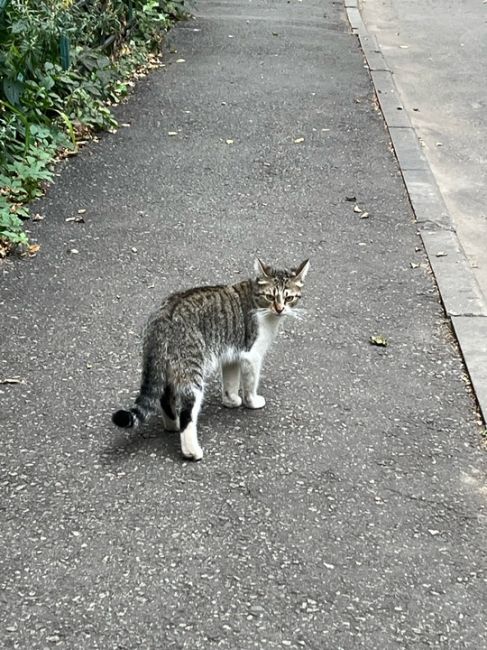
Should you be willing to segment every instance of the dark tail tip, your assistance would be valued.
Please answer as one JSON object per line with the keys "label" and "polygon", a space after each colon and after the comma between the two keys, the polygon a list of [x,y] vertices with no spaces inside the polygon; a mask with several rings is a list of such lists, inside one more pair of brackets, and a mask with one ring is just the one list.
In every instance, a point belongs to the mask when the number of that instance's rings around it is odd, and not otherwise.
{"label": "dark tail tip", "polygon": [[130,411],[123,410],[119,410],[112,414],[112,422],[119,427],[124,428],[130,428],[134,426],[135,420],[134,414]]}

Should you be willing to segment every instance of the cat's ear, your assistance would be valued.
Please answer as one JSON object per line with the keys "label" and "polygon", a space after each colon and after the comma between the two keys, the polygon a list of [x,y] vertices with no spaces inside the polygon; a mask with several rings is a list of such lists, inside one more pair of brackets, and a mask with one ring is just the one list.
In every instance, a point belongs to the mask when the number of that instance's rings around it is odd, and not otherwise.
{"label": "cat's ear", "polygon": [[262,275],[265,277],[270,277],[271,273],[271,268],[260,260],[261,259],[257,258],[255,259],[254,268],[257,275]]}
{"label": "cat's ear", "polygon": [[300,264],[293,272],[293,279],[298,285],[302,285],[307,274],[310,266],[309,259],[307,259]]}

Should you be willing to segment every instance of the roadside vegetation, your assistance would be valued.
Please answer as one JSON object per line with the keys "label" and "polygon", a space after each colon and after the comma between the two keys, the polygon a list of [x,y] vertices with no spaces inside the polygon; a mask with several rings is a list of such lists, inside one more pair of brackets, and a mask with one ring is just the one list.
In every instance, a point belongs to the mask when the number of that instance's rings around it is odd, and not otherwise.
{"label": "roadside vegetation", "polygon": [[53,163],[60,157],[74,154],[92,132],[117,126],[109,105],[119,102],[128,92],[134,73],[149,66],[160,49],[163,36],[174,21],[184,16],[183,0],[0,0],[0,257],[17,246],[27,246],[29,242],[22,223],[29,218],[28,202],[41,195],[53,176]]}

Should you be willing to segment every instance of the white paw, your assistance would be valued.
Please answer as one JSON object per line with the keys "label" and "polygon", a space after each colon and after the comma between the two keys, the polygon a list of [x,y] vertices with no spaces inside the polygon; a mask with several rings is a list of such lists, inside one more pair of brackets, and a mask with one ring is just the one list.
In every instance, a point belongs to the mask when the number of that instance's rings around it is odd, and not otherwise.
{"label": "white paw", "polygon": [[184,432],[181,433],[181,445],[182,455],[186,458],[196,461],[201,460],[203,456],[203,452],[199,444],[194,423],[190,423]]}
{"label": "white paw", "polygon": [[264,397],[259,395],[254,395],[252,396],[247,396],[245,399],[244,404],[247,408],[254,409],[259,409],[264,407],[266,402]]}
{"label": "white paw", "polygon": [[235,408],[241,406],[242,402],[242,398],[237,394],[232,394],[224,393],[222,398],[222,402],[225,407],[230,408]]}
{"label": "white paw", "polygon": [[200,461],[203,457],[203,451],[199,445],[189,447],[185,445],[182,445],[182,455],[186,458],[195,461]]}

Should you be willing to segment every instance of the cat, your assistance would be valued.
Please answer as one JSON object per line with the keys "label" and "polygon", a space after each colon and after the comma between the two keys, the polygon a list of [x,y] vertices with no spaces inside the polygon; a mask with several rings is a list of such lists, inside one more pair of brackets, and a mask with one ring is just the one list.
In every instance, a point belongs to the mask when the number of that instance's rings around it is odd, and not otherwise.
{"label": "cat", "polygon": [[135,427],[155,411],[159,402],[162,408],[164,429],[179,432],[183,457],[197,461],[204,456],[197,436],[197,420],[203,399],[205,383],[212,372],[221,367],[222,375],[222,397],[224,406],[232,408],[242,405],[252,409],[259,409],[265,406],[265,400],[257,391],[262,361],[285,316],[298,316],[299,312],[296,308],[309,267],[308,259],[292,270],[276,270],[257,259],[255,263],[256,277],[231,285],[198,287],[169,295],[149,317],[143,336],[143,365],[140,391],[132,408],[115,412],[112,417],[113,424],[125,428]]}

